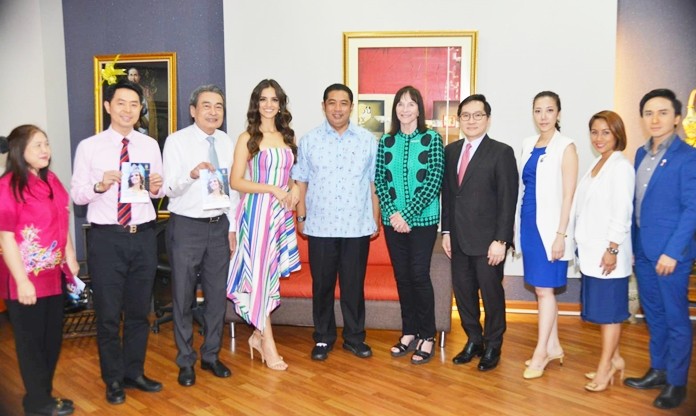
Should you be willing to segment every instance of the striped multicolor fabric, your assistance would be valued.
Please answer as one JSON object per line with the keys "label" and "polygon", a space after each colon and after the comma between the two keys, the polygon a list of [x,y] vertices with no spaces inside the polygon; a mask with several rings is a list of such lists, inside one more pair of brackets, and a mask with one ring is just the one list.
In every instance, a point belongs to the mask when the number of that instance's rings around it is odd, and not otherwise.
{"label": "striped multicolor fabric", "polygon": [[[285,210],[272,193],[250,193],[243,196],[237,213],[237,248],[231,261],[227,288],[228,298],[234,302],[237,313],[246,321],[261,331],[265,329],[266,318],[280,303],[280,293],[279,278],[288,276],[292,272],[300,269],[300,263],[292,211]],[[292,151],[287,148],[270,148],[259,151],[249,162],[248,168],[250,180],[260,183],[272,184],[287,189],[291,167],[294,161]]]}

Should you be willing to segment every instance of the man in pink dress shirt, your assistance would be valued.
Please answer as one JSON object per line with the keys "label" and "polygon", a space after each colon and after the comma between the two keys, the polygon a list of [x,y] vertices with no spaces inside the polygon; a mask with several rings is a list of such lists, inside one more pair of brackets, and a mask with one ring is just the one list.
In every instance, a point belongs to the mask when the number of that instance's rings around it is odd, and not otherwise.
{"label": "man in pink dress shirt", "polygon": [[[87,239],[87,262],[91,278],[97,324],[97,338],[102,378],[106,385],[106,399],[111,405],[125,402],[124,388],[136,388],[149,393],[162,390],[162,384],[143,375],[149,328],[148,316],[157,263],[157,247],[155,229],[156,212],[151,202],[126,204],[119,203],[121,175],[120,168],[122,162],[150,163],[150,197],[157,198],[164,197],[161,154],[156,140],[135,130],[142,106],[142,91],[138,85],[128,81],[122,81],[109,87],[105,94],[104,108],[111,117],[111,124],[107,130],[81,141],[77,148],[71,184],[71,195],[75,204],[88,206],[87,219],[91,226]],[[121,314],[123,314],[123,336],[120,335]]]}

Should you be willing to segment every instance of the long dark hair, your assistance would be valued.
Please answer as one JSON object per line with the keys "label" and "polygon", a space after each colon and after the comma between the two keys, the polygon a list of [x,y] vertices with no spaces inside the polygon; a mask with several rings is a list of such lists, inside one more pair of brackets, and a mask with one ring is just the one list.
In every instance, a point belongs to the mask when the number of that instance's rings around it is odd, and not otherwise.
{"label": "long dark hair", "polygon": [[419,114],[417,118],[417,130],[420,134],[426,130],[424,105],[422,97],[418,89],[409,85],[398,90],[395,95],[392,108],[392,114],[391,125],[389,135],[394,136],[397,134],[400,129],[400,122],[397,116],[397,105],[402,97],[407,93],[413,101],[417,104]]}
{"label": "long dark hair", "polygon": [[262,91],[267,88],[273,88],[278,99],[279,103],[279,111],[275,118],[275,123],[276,129],[282,134],[284,143],[292,150],[295,161],[297,158],[297,146],[295,143],[295,135],[294,131],[290,126],[292,116],[287,108],[288,98],[280,85],[274,79],[264,79],[253,90],[250,97],[247,115],[247,131],[250,137],[247,143],[247,147],[251,157],[258,153],[260,142],[263,138],[263,134],[260,129],[261,123],[261,117],[259,111],[259,102]]}
{"label": "long dark hair", "polygon": [[[557,109],[559,114],[561,111],[561,103],[559,95],[554,92],[550,91],[542,91],[535,96],[533,100],[533,106],[539,98],[546,97],[553,99],[556,103]],[[557,118],[555,125],[556,130],[561,131],[560,123]]]}
{"label": "long dark hair", "polygon": [[[10,183],[16,202],[26,203],[23,193],[26,191],[31,192],[28,188],[29,167],[24,157],[24,154],[30,140],[36,133],[40,133],[46,136],[45,132],[37,126],[28,124],[15,127],[6,139],[9,152],[6,167],[6,171],[2,176],[11,174]],[[49,170],[47,166],[38,170],[38,177],[48,184],[47,179]],[[53,199],[53,192],[51,188],[50,193],[50,198]]]}

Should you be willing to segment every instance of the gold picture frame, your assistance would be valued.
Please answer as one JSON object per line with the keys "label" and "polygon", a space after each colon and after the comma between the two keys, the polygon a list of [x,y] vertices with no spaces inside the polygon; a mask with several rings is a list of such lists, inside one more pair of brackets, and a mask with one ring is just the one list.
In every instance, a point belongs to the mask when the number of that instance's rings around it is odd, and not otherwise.
{"label": "gold picture frame", "polygon": [[105,129],[110,123],[109,115],[104,110],[103,101],[104,93],[108,85],[103,76],[102,71],[109,65],[122,74],[116,75],[117,79],[128,77],[129,72],[138,73],[138,82],[143,88],[143,112],[136,127],[139,131],[156,139],[163,149],[165,138],[176,130],[177,99],[176,56],[176,52],[161,52],[157,53],[107,55],[94,56],[95,132],[99,132]]}
{"label": "gold picture frame", "polygon": [[[390,126],[393,97],[398,89],[407,85],[415,86],[423,96],[427,125],[440,133],[445,144],[459,138],[458,120],[456,120],[456,108],[458,103],[476,90],[477,44],[478,31],[422,31],[418,32],[343,32],[344,65],[344,83],[353,90],[355,106],[363,112],[354,111],[351,117],[352,121],[367,128],[377,135],[381,132],[388,131]],[[383,115],[371,120],[370,102],[383,102]]]}

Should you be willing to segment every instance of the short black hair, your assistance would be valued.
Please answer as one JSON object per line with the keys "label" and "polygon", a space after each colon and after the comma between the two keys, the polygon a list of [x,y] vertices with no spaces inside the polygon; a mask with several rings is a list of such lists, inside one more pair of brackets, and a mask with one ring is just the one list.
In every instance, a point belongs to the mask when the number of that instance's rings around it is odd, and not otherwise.
{"label": "short black hair", "polygon": [[202,85],[196,88],[191,94],[189,101],[189,106],[197,107],[198,101],[199,96],[203,93],[208,92],[214,93],[220,95],[223,101],[223,107],[225,107],[225,95],[221,88],[214,84],[205,84],[207,85]]}
{"label": "short black hair", "polygon": [[463,106],[471,102],[476,101],[482,102],[484,107],[484,111],[487,117],[491,115],[491,105],[487,102],[486,97],[482,94],[473,94],[464,99],[459,105],[457,112],[457,117],[461,117],[461,110]]}
{"label": "short black hair", "polygon": [[643,96],[640,102],[639,107],[640,116],[643,117],[643,110],[645,105],[650,99],[659,97],[664,98],[670,100],[673,106],[676,116],[680,116],[682,113],[682,103],[677,99],[676,95],[672,90],[666,89],[654,89]]}
{"label": "short black hair", "polygon": [[324,92],[323,96],[323,100],[325,103],[328,98],[329,93],[333,91],[344,91],[349,95],[349,99],[352,104],[353,102],[353,93],[351,89],[347,86],[343,84],[337,83],[336,83],[327,87]]}
{"label": "short black hair", "polygon": [[108,86],[104,94],[104,101],[111,102],[115,94],[118,89],[128,89],[133,91],[137,93],[141,103],[143,100],[143,92],[141,87],[137,84],[127,80],[126,78],[123,78],[116,83]]}

